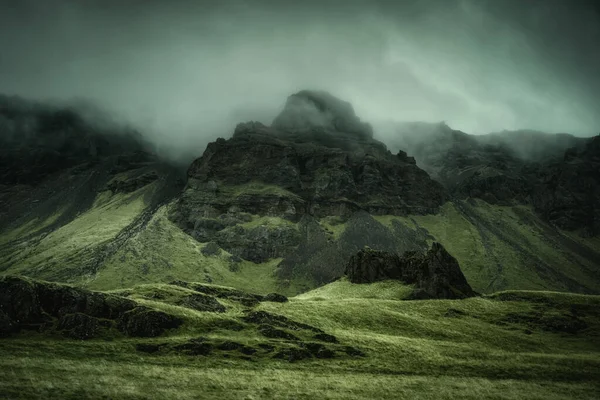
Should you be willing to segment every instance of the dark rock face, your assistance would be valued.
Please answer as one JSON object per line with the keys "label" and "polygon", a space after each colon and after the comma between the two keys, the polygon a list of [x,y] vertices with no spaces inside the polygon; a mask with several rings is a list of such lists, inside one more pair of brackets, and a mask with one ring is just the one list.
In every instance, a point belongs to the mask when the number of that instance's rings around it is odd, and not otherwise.
{"label": "dark rock face", "polygon": [[55,284],[37,282],[17,277],[5,277],[0,279],[0,312],[4,313],[14,326],[23,329],[39,329],[52,318],[60,318],[66,315],[81,313],[95,318],[116,319],[136,306],[135,302],[121,297],[88,291]]}
{"label": "dark rock face", "polygon": [[226,311],[226,308],[213,297],[211,296],[200,294],[193,294],[182,299],[178,304],[185,307],[195,309],[193,310],[208,312],[215,312],[222,313]]}
{"label": "dark rock face", "polygon": [[161,335],[165,330],[177,327],[183,322],[178,318],[165,313],[138,306],[134,301],[117,296],[50,283],[33,281],[17,277],[2,277],[0,281],[0,336],[5,336],[23,329],[42,331],[53,329],[68,337],[83,340],[98,337],[102,330],[114,328],[129,336],[151,337]]}
{"label": "dark rock face", "polygon": [[269,325],[259,325],[258,331],[264,336],[270,338],[274,338],[290,340],[299,340],[299,338],[292,334],[280,329],[275,328]]}
{"label": "dark rock face", "polygon": [[383,280],[392,279],[400,280],[403,275],[399,267],[400,265],[400,259],[397,254],[383,251],[379,251],[368,249],[363,249],[349,259],[345,273],[352,283],[370,283]]}
{"label": "dark rock face", "polygon": [[441,244],[435,242],[426,254],[420,254],[416,252],[406,252],[401,258],[396,254],[368,249],[363,249],[351,258],[347,266],[346,273],[352,283],[370,283],[383,280],[392,279],[400,280],[408,284],[414,284],[419,294],[416,298],[444,298],[449,299],[470,297],[476,295],[467,282],[455,258],[450,255]]}
{"label": "dark rock face", "polygon": [[339,343],[337,338],[334,336],[329,334],[323,333],[319,333],[315,335],[314,334],[314,339],[330,343]]}
{"label": "dark rock face", "polygon": [[253,216],[272,216],[296,223],[307,217],[318,218],[329,216],[348,218],[358,211],[379,215],[427,214],[435,212],[446,199],[446,190],[415,165],[415,160],[404,152],[394,155],[380,142],[374,139],[371,127],[356,116],[351,105],[327,93],[303,91],[290,97],[284,109],[270,128],[256,121],[238,125],[231,140],[220,139],[208,145],[203,155],[194,161],[188,170],[188,184],[176,206],[171,209],[169,218],[200,242],[212,242],[236,256],[257,263],[292,254],[304,240],[297,225],[244,225]]}
{"label": "dark rock face", "polygon": [[68,314],[61,317],[58,321],[57,330],[62,331],[65,336],[76,339],[83,340],[94,338],[98,335],[100,328],[100,323],[99,319],[80,313],[75,313],[73,314]]}
{"label": "dark rock face", "polygon": [[182,320],[166,313],[145,308],[146,307],[136,307],[136,308],[124,314],[118,322],[118,328],[124,333],[129,336],[140,337],[153,337],[160,336],[166,329],[174,329],[178,327],[182,324]]}
{"label": "dark rock face", "polygon": [[0,338],[3,337],[9,336],[18,329],[14,322],[8,317],[8,315],[3,312],[0,312]]}
{"label": "dark rock face", "polygon": [[284,303],[288,302],[288,298],[286,296],[276,293],[268,293],[263,299],[263,301]]}
{"label": "dark rock face", "polygon": [[[305,213],[318,216],[335,215],[348,215],[357,210],[364,209],[375,214],[400,214],[433,212],[445,200],[445,193],[441,186],[430,179],[426,173],[415,165],[389,153],[383,144],[373,140],[365,145],[356,142],[356,149],[342,150],[335,141],[328,146],[312,141],[301,142],[294,137],[288,137],[286,133],[255,124],[242,133],[236,133],[230,140],[220,140],[209,144],[203,156],[192,163],[188,171],[188,187],[179,208],[181,215],[176,219],[185,224],[185,230],[195,226],[197,218],[217,218],[232,211],[263,215],[273,215],[296,221]],[[328,137],[329,132],[323,131],[318,136]],[[199,210],[192,214],[190,207],[195,207]]]}

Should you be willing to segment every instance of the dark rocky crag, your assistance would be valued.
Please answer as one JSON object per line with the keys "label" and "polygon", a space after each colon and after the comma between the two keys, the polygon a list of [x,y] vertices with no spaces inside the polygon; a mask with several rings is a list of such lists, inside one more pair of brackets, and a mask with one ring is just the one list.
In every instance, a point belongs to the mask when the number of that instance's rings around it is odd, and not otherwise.
{"label": "dark rocky crag", "polygon": [[345,273],[351,282],[359,284],[368,283],[391,279],[398,280],[416,287],[412,298],[421,299],[427,298],[448,299],[453,299],[471,297],[476,295],[465,278],[456,259],[449,254],[441,244],[434,242],[430,250],[424,254],[413,251],[404,253],[401,257],[394,253],[364,248],[350,258]]}
{"label": "dark rocky crag", "polygon": [[[301,92],[290,97],[285,108],[270,128],[256,121],[238,125],[231,140],[220,139],[209,144],[202,157],[194,161],[188,170],[188,193],[181,203],[177,220],[185,224],[187,229],[192,228],[198,217],[215,218],[223,214],[234,212],[279,216],[296,222],[305,214],[317,216],[348,215],[357,210],[365,210],[373,214],[405,215],[435,212],[445,199],[443,187],[430,179],[426,173],[415,165],[414,160],[402,152],[395,155],[389,152],[384,144],[373,139],[370,125],[359,122],[350,105],[329,95],[318,92]],[[228,188],[254,184],[262,185],[261,189],[275,186],[278,191],[231,197]],[[296,98],[307,104],[315,103],[315,112],[325,112],[326,122],[318,120],[309,113],[308,117],[302,114],[294,121],[293,117],[298,111]]]}
{"label": "dark rocky crag", "polygon": [[[188,184],[183,194],[170,214],[170,219],[175,222],[185,231],[201,242],[214,242],[236,256],[255,262],[261,262],[278,257],[289,257],[303,244],[318,241],[321,249],[327,241],[324,231],[314,224],[315,219],[332,216],[347,220],[359,212],[375,215],[402,215],[435,213],[446,199],[446,192],[442,185],[430,179],[427,173],[415,165],[414,159],[403,152],[392,154],[384,144],[374,139],[371,125],[360,121],[349,104],[325,92],[302,91],[289,97],[284,109],[270,127],[257,122],[239,124],[230,140],[221,139],[209,144],[203,156],[194,161],[188,170]],[[274,226],[261,225],[250,228],[242,226],[257,216],[278,217],[291,223]],[[334,274],[342,272],[343,264],[350,253],[344,251],[334,253],[342,258]]]}
{"label": "dark rocky crag", "polygon": [[152,337],[161,335],[165,330],[176,328],[184,321],[171,315],[142,306],[131,300],[121,297],[52,283],[35,281],[19,277],[0,277],[0,338],[24,330],[34,330],[40,332],[58,332],[67,337],[83,340],[90,339],[105,335],[112,330],[117,330],[128,336],[143,337]]}

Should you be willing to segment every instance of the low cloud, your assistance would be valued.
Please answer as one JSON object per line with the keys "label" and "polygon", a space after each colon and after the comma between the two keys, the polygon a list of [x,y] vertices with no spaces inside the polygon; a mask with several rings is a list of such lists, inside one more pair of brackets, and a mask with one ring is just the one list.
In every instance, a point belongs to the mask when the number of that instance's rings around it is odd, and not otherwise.
{"label": "low cloud", "polygon": [[599,15],[584,2],[532,1],[528,2],[468,0],[388,2],[384,1],[309,2],[293,5],[274,1],[180,2],[144,1],[14,1],[0,0],[0,92],[39,99],[67,100],[82,97],[94,102],[117,118],[137,126],[156,144],[201,152],[205,143],[219,136],[229,136],[238,122],[256,119],[269,124],[285,104],[287,96],[303,89],[325,90],[352,103],[361,120],[373,122],[385,120],[445,121],[452,127],[473,133],[526,128],[588,136],[600,132],[600,85],[597,74],[600,69],[600,55],[593,51],[600,39]]}

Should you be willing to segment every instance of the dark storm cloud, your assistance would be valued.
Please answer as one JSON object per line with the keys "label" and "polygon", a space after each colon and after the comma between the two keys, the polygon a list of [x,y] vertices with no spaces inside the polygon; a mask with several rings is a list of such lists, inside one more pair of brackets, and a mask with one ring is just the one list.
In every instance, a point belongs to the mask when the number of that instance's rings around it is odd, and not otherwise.
{"label": "dark storm cloud", "polygon": [[351,102],[362,119],[373,121],[388,119],[437,121],[444,120],[452,126],[474,134],[503,129],[529,128],[587,135],[600,132],[600,83],[597,72],[600,68],[600,25],[597,11],[586,1],[457,0],[388,2],[382,1],[218,1],[208,2],[188,1],[0,0],[0,92],[38,98],[89,98],[143,128],[158,141],[188,145],[192,139],[206,140],[221,135],[229,135],[237,122],[255,118],[269,124],[290,94],[303,88],[327,90]]}

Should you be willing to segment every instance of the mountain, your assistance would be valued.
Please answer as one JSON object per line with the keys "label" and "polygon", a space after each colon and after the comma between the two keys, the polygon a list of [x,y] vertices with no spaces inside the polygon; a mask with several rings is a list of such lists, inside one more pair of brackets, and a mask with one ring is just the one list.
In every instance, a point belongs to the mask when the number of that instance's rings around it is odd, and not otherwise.
{"label": "mountain", "polygon": [[[398,254],[408,251],[425,252],[437,241],[457,260],[469,284],[478,293],[509,289],[534,289],[596,293],[600,292],[597,204],[598,139],[581,139],[566,135],[554,136],[538,133],[500,133],[479,137],[454,130],[444,124],[411,123],[401,126],[395,139],[388,140],[390,146],[405,149],[392,153],[369,124],[360,120],[350,104],[325,92],[305,90],[292,95],[270,126],[257,122],[239,123],[230,139],[221,138],[209,144],[201,156],[188,165],[186,177],[178,166],[157,156],[138,134],[128,129],[95,123],[79,110],[50,107],[4,97],[2,105],[3,148],[0,195],[0,272],[74,284],[101,290],[129,287],[141,283],[200,281],[264,293],[278,291],[292,296],[342,277],[348,259],[365,247]],[[516,137],[542,143],[539,153],[515,144]],[[518,149],[530,155],[528,160]]]}
{"label": "mountain", "polygon": [[14,98],[0,98],[0,369],[0,397],[13,398],[349,398],[522,398],[597,398],[600,305],[600,243],[595,224],[599,138],[582,140],[566,136],[527,158],[504,142],[518,134],[501,133],[480,139],[441,125],[415,124],[408,132],[412,147],[392,152],[376,136],[377,132],[355,114],[350,104],[322,91],[301,91],[289,97],[281,114],[268,126],[258,122],[239,123],[232,135],[209,144],[189,166],[164,158],[134,130],[108,122],[88,109],[45,105]]}

